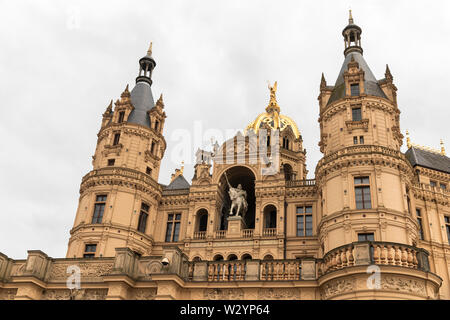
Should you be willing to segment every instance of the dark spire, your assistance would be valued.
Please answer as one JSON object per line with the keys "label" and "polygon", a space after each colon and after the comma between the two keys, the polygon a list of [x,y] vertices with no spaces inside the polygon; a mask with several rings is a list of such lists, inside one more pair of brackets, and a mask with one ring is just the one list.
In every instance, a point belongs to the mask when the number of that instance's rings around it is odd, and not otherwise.
{"label": "dark spire", "polygon": [[146,82],[151,85],[153,83],[152,82],[151,78],[152,74],[154,67],[155,69],[156,63],[152,56],[152,42],[151,42],[146,56],[142,57],[139,61],[140,66],[139,75],[136,79],[136,83],[143,81]]}
{"label": "dark spire", "polygon": [[327,84],[324,76],[324,73],[322,72],[320,87],[321,89],[325,88]]}
{"label": "dark spire", "polygon": [[362,54],[363,50],[361,46],[361,37],[362,29],[354,23],[351,11],[350,9],[349,14],[349,24],[346,26],[342,32],[344,39],[345,47],[344,54],[346,57],[348,53],[353,52],[358,52]]}
{"label": "dark spire", "polygon": [[388,66],[388,64],[386,64],[385,78],[389,80],[393,80],[393,77]]}

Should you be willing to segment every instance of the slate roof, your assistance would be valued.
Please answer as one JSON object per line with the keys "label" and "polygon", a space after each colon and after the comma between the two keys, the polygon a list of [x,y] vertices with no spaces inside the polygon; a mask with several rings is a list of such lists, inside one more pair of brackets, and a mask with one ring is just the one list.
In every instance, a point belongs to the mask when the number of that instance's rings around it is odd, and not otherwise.
{"label": "slate roof", "polygon": [[413,167],[420,166],[439,171],[447,173],[450,173],[450,158],[446,156],[436,153],[428,151],[414,147],[410,147],[406,152],[405,155]]}
{"label": "slate roof", "polygon": [[352,56],[356,62],[358,62],[360,69],[364,70],[365,74],[364,75],[365,79],[364,84],[365,92],[366,94],[380,97],[387,98],[378,83],[375,77],[363,57],[361,53],[357,52],[350,52],[346,57],[340,71],[335,84],[334,89],[328,101],[327,105],[333,102],[345,97],[345,89],[344,72],[348,70],[348,64],[351,60]]}
{"label": "slate roof", "polygon": [[183,175],[180,175],[174,179],[169,185],[164,188],[164,190],[172,190],[189,189],[190,187],[190,185],[184,177]]}
{"label": "slate roof", "polygon": [[127,122],[134,123],[145,126],[150,128],[150,124],[149,117],[147,112],[155,106],[150,85],[143,81],[139,81],[141,82],[137,82],[135,86],[131,92],[131,102],[134,107],[134,109],[130,114]]}

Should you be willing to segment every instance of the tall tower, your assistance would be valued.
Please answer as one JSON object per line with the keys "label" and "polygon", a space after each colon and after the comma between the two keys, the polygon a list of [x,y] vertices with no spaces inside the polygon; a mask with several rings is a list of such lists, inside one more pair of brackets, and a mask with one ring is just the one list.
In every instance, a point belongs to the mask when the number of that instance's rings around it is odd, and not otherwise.
{"label": "tall tower", "polygon": [[386,65],[385,79],[377,80],[363,57],[361,42],[362,29],[354,23],[350,12],[349,23],[342,31],[345,47],[344,53],[345,59],[334,86],[328,86],[322,73],[319,98],[320,114],[319,118],[321,137],[319,144],[323,157],[319,162],[316,169],[316,176],[320,199],[321,212],[321,221],[318,227],[322,249],[325,253],[334,248],[357,241],[368,240],[392,242],[415,245],[418,234],[418,226],[412,214],[410,189],[413,176],[412,167],[400,151],[403,137],[400,132],[399,121],[400,112],[397,106],[396,90],[390,70]]}
{"label": "tall tower", "polygon": [[135,87],[130,92],[127,85],[120,98],[115,103],[114,110],[111,102],[104,113],[93,160],[93,170],[82,178],[78,208],[69,243],[67,257],[88,257],[115,256],[115,247],[127,247],[139,254],[150,254],[153,243],[152,237],[157,208],[162,190],[157,182],[160,168],[160,163],[166,148],[166,144],[163,134],[164,122],[166,117],[162,95],[155,105],[151,89],[152,75],[156,63],[152,56],[152,44],[147,54],[139,60],[140,67]]}

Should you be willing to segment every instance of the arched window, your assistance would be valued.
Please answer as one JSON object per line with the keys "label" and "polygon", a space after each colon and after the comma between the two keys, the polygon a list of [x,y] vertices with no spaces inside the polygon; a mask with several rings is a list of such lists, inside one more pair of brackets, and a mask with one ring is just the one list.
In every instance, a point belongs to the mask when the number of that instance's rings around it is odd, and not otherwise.
{"label": "arched window", "polygon": [[197,262],[202,261],[200,257],[197,256],[193,258],[192,261]]}
{"label": "arched window", "polygon": [[224,259],[222,255],[218,254],[219,255],[214,256],[213,261],[223,261]]}
{"label": "arched window", "polygon": [[253,257],[249,254],[244,254],[241,259],[244,260],[251,260],[252,258]]}
{"label": "arched window", "polygon": [[264,256],[263,260],[273,260],[274,259],[272,255],[268,254]]}
{"label": "arched window", "polygon": [[228,256],[227,260],[229,261],[238,260],[237,256],[234,254],[232,254]]}
{"label": "arched window", "polygon": [[290,165],[286,163],[287,164],[283,164],[283,168],[286,182],[287,181],[289,181],[293,179],[293,174],[291,165]]}
{"label": "arched window", "polygon": [[263,213],[264,215],[264,228],[268,229],[269,228],[275,228],[277,227],[276,223],[277,211],[276,207],[273,205],[267,205],[264,209]]}
{"label": "arched window", "polygon": [[200,209],[197,213],[197,231],[204,232],[202,231],[207,231],[208,217],[208,211],[205,209]]}

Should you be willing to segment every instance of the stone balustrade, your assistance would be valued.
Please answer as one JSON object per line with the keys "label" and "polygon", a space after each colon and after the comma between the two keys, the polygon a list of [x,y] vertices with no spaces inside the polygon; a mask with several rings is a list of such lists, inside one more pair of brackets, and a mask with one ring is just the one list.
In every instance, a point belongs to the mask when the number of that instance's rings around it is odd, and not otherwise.
{"label": "stone balustrade", "polygon": [[236,261],[232,261],[210,262],[208,264],[208,281],[212,282],[229,281],[236,281],[245,280],[246,266],[245,261],[240,261],[234,260]]}
{"label": "stone balustrade", "polygon": [[254,229],[243,229],[241,234],[242,238],[251,238],[253,237]]}
{"label": "stone balustrade", "polygon": [[218,239],[223,239],[227,236],[226,235],[227,230],[216,230],[215,233],[215,238]]}
{"label": "stone balustrade", "polygon": [[286,181],[286,186],[289,187],[300,187],[315,186],[316,184],[316,180],[314,179],[306,179],[302,180],[294,180]]}
{"label": "stone balustrade", "polygon": [[198,232],[194,232],[194,240],[202,240],[206,239],[206,231],[196,231]]}
{"label": "stone balustrade", "polygon": [[357,265],[367,265],[372,264],[398,266],[402,267],[429,271],[428,258],[428,253],[426,250],[404,244],[385,242],[372,242],[354,242],[334,249],[330,251],[325,255],[319,268],[320,275],[333,271]]}
{"label": "stone balustrade", "polygon": [[263,230],[263,236],[266,237],[272,237],[276,236],[277,233],[277,229],[275,228],[266,228],[264,229]]}
{"label": "stone balustrade", "polygon": [[260,279],[263,280],[273,281],[276,280],[301,280],[301,260],[281,260],[261,261],[260,268]]}

